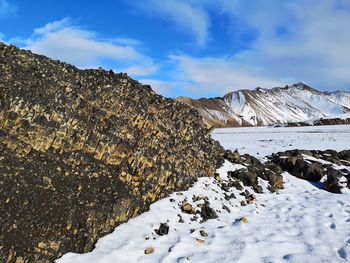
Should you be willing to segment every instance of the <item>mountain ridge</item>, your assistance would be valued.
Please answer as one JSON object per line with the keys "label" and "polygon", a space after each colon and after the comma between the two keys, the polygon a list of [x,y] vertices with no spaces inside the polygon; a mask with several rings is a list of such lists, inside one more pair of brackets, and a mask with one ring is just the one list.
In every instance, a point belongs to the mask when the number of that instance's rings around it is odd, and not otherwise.
{"label": "mountain ridge", "polygon": [[205,122],[215,128],[222,127],[263,126],[284,123],[290,123],[306,121],[312,119],[318,119],[350,112],[350,92],[346,91],[333,91],[335,92],[320,91],[301,82],[295,84],[283,87],[275,87],[271,89],[265,89],[258,87],[253,90],[244,89],[230,92],[221,97],[209,98],[192,99],[184,97],[177,97],[176,100],[189,105],[198,110]]}

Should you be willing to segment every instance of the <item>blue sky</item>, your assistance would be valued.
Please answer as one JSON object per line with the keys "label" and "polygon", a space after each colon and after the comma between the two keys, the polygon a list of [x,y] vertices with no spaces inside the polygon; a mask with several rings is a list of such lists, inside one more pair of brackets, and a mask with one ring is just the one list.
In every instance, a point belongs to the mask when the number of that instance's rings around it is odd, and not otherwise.
{"label": "blue sky", "polygon": [[350,90],[350,0],[250,0],[146,0],[140,1],[122,0],[106,1],[54,0],[48,1],[0,0],[0,40],[57,59],[71,63],[80,68],[95,68],[101,66],[107,69],[126,72],[143,83],[150,84],[160,94],[171,97],[183,95],[193,97],[221,96],[230,91],[241,89],[252,89],[258,87],[268,88],[290,84],[301,81],[321,90]]}

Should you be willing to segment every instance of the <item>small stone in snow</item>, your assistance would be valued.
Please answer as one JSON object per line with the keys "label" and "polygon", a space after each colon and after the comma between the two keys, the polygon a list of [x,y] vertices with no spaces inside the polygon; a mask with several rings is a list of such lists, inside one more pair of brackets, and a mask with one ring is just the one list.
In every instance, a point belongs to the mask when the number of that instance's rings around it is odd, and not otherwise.
{"label": "small stone in snow", "polygon": [[221,182],[222,180],[219,174],[216,173],[214,176],[214,178],[216,181]]}
{"label": "small stone in snow", "polygon": [[248,219],[245,217],[243,217],[239,219],[240,222],[246,224],[248,223]]}
{"label": "small stone in snow", "polygon": [[249,196],[249,200],[252,201],[256,201],[257,197],[256,199],[256,195],[252,194],[250,195]]}
{"label": "small stone in snow", "polygon": [[225,205],[223,203],[223,209],[225,209],[229,214],[231,212],[229,208]]}
{"label": "small stone in snow", "polygon": [[169,225],[168,227],[167,223],[161,223],[158,229],[155,229],[156,234],[161,235],[159,236],[167,235],[169,232]]}
{"label": "small stone in snow", "polygon": [[152,254],[154,252],[154,248],[153,247],[149,247],[145,249],[144,252],[146,254]]}
{"label": "small stone in snow", "polygon": [[200,235],[203,237],[207,237],[208,235],[204,229],[203,229],[201,230],[200,231]]}
{"label": "small stone in snow", "polygon": [[195,221],[199,218],[196,216],[194,216],[190,218],[191,221]]}
{"label": "small stone in snow", "polygon": [[209,219],[214,219],[218,217],[214,209],[210,207],[209,202],[205,202],[203,207],[201,209],[200,214],[204,222],[205,221]]}
{"label": "small stone in snow", "polygon": [[184,223],[185,222],[182,216],[181,215],[178,222],[180,223]]}
{"label": "small stone in snow", "polygon": [[181,207],[182,212],[190,214],[194,214],[194,210],[191,204],[187,202],[186,202],[182,204]]}
{"label": "small stone in snow", "polygon": [[197,239],[196,237],[196,241],[199,243],[204,243],[206,241],[198,238]]}

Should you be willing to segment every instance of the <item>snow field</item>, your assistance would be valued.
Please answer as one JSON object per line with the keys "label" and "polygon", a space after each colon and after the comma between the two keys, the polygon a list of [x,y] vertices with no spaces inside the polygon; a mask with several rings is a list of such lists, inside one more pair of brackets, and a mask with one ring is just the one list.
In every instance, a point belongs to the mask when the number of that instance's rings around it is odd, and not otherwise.
{"label": "snow field", "polygon": [[[100,239],[92,252],[84,254],[66,253],[57,263],[103,262],[231,262],[350,262],[350,191],[340,194],[333,194],[320,189],[321,183],[311,183],[283,173],[285,188],[277,193],[271,193],[266,189],[267,183],[260,179],[259,184],[263,185],[264,193],[256,194],[257,200],[245,206],[241,206],[240,201],[245,199],[240,195],[241,191],[231,187],[230,191],[237,197],[228,200],[224,199],[224,193],[214,178],[201,178],[187,191],[176,193],[151,205],[149,211],[117,227],[114,232]],[[213,137],[221,142],[223,146],[229,149],[238,148],[241,153],[249,153],[261,158],[273,152],[296,148],[303,149],[330,149],[341,150],[350,148],[350,132],[347,126],[283,128],[254,128],[220,129],[214,131]],[[192,201],[193,196],[208,197],[211,207],[215,209],[219,217],[200,224],[200,218],[196,221],[191,221],[193,215],[182,213],[179,205],[185,199],[195,207],[205,201]],[[226,161],[224,165],[217,171],[222,179],[227,180],[227,171],[243,168],[241,165],[234,165]],[[153,231],[166,221],[170,228],[168,235],[160,236]],[[149,247],[154,248],[154,253],[146,255],[143,251]],[[199,234],[203,228],[208,235],[205,238]],[[246,217],[248,223],[241,223],[241,217]],[[184,223],[179,222],[179,213],[184,220]],[[246,188],[252,194],[252,188]]]}

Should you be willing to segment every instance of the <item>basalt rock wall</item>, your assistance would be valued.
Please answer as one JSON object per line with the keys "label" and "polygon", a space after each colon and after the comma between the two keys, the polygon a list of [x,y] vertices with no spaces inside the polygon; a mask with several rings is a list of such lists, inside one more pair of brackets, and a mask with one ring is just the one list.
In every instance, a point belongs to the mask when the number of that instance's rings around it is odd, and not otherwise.
{"label": "basalt rock wall", "polygon": [[97,70],[79,70],[73,66],[0,43],[0,262],[51,262],[67,251],[86,252],[91,250],[98,238],[111,231],[119,224],[147,210],[150,204],[174,191],[186,189],[200,176],[212,176],[221,162],[224,152],[220,145],[210,137],[209,128],[205,126],[197,112],[184,104],[156,95],[149,86],[142,85],[125,74],[116,74],[111,71]]}

